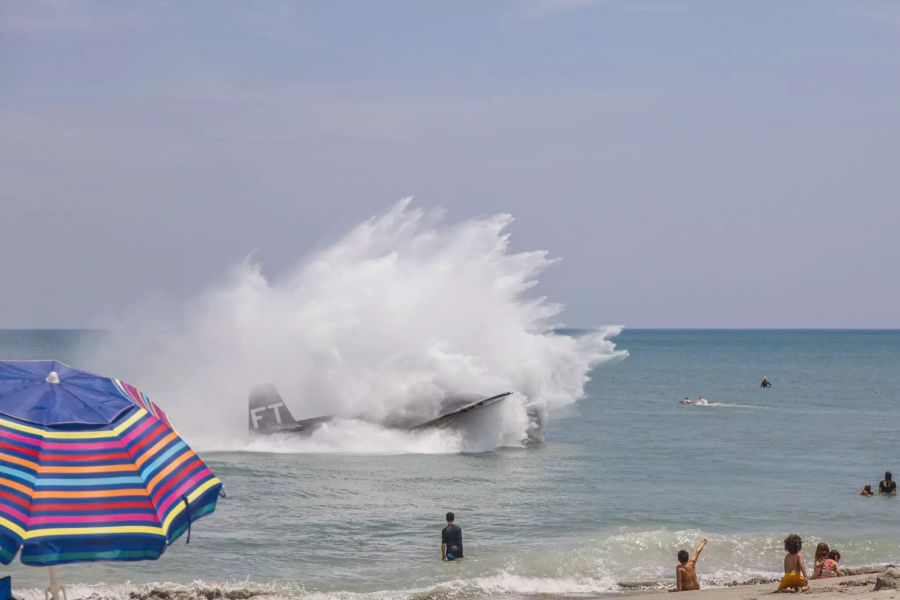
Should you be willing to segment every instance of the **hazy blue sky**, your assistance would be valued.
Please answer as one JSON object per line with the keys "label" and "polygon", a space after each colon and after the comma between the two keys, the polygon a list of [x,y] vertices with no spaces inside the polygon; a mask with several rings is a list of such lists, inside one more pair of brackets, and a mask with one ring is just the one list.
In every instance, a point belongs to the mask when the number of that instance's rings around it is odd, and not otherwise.
{"label": "hazy blue sky", "polygon": [[537,0],[478,2],[49,2],[2,0],[0,9],[0,327],[87,326],[151,293],[187,298],[254,249],[272,275],[408,194],[423,206],[444,205],[452,220],[504,211],[516,215],[513,237],[517,249],[546,249],[564,259],[545,276],[542,291],[567,305],[566,320],[571,325],[688,326],[900,326],[900,3],[891,1]]}

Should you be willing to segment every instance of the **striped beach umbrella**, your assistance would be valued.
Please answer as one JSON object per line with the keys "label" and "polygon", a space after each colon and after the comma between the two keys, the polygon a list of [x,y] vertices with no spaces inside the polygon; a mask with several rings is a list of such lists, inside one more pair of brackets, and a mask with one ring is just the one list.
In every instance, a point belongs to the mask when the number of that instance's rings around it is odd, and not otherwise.
{"label": "striped beach umbrella", "polygon": [[80,371],[56,361],[0,361],[0,562],[7,565],[21,548],[22,563],[37,566],[100,560],[141,560],[158,558],[173,541],[187,531],[189,540],[191,522],[214,511],[222,484],[174,430],[164,413],[140,391],[125,382]]}

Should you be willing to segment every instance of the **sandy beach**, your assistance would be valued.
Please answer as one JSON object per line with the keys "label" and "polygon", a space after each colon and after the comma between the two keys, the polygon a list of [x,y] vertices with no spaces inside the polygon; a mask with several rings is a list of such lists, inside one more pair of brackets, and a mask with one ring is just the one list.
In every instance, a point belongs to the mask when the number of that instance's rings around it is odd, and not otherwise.
{"label": "sandy beach", "polygon": [[[883,590],[876,592],[874,588],[877,574],[868,574],[810,581],[810,590],[799,595],[804,596],[814,595],[818,600],[827,600],[850,597],[865,598],[871,597],[885,600],[889,599],[900,598],[900,590]],[[715,588],[679,593],[677,598],[712,600],[756,600],[774,595],[778,583],[766,583],[754,585],[745,585],[722,588]],[[661,600],[660,592],[629,595],[630,599]]]}

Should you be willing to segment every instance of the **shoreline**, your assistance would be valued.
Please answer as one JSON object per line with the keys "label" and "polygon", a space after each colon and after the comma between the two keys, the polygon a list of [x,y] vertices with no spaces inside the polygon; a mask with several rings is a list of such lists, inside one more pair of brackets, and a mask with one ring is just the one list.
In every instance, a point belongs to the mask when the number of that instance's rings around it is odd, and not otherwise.
{"label": "shoreline", "polygon": [[[306,590],[301,586],[292,589],[279,586],[276,582],[207,582],[197,580],[188,584],[166,582],[135,584],[129,582],[118,584],[67,584],[67,598],[94,600],[273,600],[301,598],[403,598],[421,600],[436,598],[507,598],[511,600],[538,600],[588,598],[608,600],[617,597],[623,597],[629,600],[662,600],[660,595],[672,592],[671,586],[664,586],[659,582],[622,582],[618,584],[621,591],[596,594],[532,593],[498,593],[485,590],[481,593],[444,589],[440,586],[430,589],[357,592]],[[873,595],[879,599],[900,600],[900,590],[873,591],[877,576],[891,565],[879,568],[855,568],[852,575],[810,581],[810,590],[804,594],[814,594],[822,600],[836,600],[849,596],[867,598]],[[679,592],[677,598],[685,594],[692,598],[702,595],[704,600],[759,600],[763,595],[775,594],[779,579],[761,578],[753,581],[729,584],[719,587],[708,587],[697,591]],[[42,588],[13,588],[13,597],[22,600],[39,600],[45,597]]]}
{"label": "shoreline", "polygon": [[[879,569],[857,569],[854,574],[834,578],[813,580],[809,582],[810,587],[807,592],[797,594],[801,596],[812,594],[822,600],[836,600],[850,596],[861,598],[876,597],[880,599],[900,599],[900,590],[882,590],[875,592],[874,587],[877,576],[887,567]],[[776,589],[779,580],[774,579],[761,582],[745,583],[713,588],[705,588],[695,591],[679,592],[677,597],[696,598],[702,596],[704,600],[758,600],[762,596],[769,594],[777,594]],[[666,592],[665,590],[649,591],[645,590],[622,593],[631,600],[659,600],[659,595]]]}

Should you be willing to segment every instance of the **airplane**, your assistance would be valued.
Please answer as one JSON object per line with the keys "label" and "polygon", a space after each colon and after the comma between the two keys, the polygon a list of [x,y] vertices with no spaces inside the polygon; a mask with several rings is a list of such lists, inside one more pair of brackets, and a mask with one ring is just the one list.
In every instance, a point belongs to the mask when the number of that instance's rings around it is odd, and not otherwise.
{"label": "airplane", "polygon": [[[250,390],[248,408],[248,425],[251,432],[264,435],[279,434],[296,434],[309,436],[322,425],[336,418],[333,414],[297,420],[293,416],[273,384],[266,383],[255,386]],[[439,414],[424,421],[420,418],[396,415],[377,423],[389,428],[413,432],[450,427],[457,423],[464,415],[479,411],[496,404],[510,396],[512,392],[506,392],[475,401],[470,397],[461,397],[445,398],[442,402]],[[358,416],[359,420],[369,420]]]}

